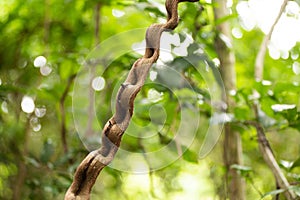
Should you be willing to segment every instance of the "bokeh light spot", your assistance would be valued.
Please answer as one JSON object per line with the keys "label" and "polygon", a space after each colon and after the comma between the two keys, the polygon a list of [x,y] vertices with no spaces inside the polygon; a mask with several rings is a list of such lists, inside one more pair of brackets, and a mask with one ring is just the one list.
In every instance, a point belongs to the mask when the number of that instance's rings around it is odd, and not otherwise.
{"label": "bokeh light spot", "polygon": [[40,72],[43,76],[47,76],[52,72],[52,68],[50,66],[46,65],[41,67],[40,68]]}
{"label": "bokeh light spot", "polygon": [[41,117],[45,116],[46,112],[46,108],[44,107],[40,108],[35,108],[35,115],[39,118],[43,118]]}
{"label": "bokeh light spot", "polygon": [[35,107],[35,106],[34,102],[32,98],[28,96],[24,96],[21,103],[21,107],[23,112],[28,113],[32,113],[34,111]]}
{"label": "bokeh light spot", "polygon": [[43,56],[39,56],[35,58],[34,62],[34,66],[37,67],[42,67],[46,65],[47,61],[47,59]]}
{"label": "bokeh light spot", "polygon": [[103,77],[99,76],[95,78],[94,78],[92,82],[92,88],[96,91],[100,91],[104,89],[105,85],[105,79]]}
{"label": "bokeh light spot", "polygon": [[121,11],[122,10],[113,9],[112,12],[113,16],[119,18],[125,15],[125,12]]}

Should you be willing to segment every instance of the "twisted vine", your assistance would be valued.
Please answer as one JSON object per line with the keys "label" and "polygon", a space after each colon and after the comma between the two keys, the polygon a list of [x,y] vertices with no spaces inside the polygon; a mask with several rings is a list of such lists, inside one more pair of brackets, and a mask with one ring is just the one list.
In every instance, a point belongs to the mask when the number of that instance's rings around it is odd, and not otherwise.
{"label": "twisted vine", "polygon": [[83,161],[81,162],[76,171],[71,185],[65,195],[65,200],[74,200],[78,199],[83,200],[89,200],[90,196],[91,190],[99,174],[105,166],[107,166],[113,159],[120,145],[121,139],[128,126],[133,113],[134,101],[137,94],[143,85],[148,75],[148,73],[152,65],[156,62],[159,57],[160,40],[161,36],[164,31],[172,30],[176,28],[179,22],[178,15],[178,3],[183,2],[196,2],[199,0],[166,0],[165,4],[168,16],[166,24],[154,24],[149,27],[146,32],[146,48],[144,56],[136,61],[133,65],[125,81],[118,90],[116,105],[116,112],[107,122],[102,132],[102,146],[98,149],[89,153]]}

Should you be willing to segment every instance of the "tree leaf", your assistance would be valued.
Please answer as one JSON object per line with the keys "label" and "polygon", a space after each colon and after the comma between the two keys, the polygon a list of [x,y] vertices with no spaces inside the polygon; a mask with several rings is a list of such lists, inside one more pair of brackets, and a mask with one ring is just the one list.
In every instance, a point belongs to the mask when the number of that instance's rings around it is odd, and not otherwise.
{"label": "tree leaf", "polygon": [[280,194],[286,191],[285,189],[277,189],[279,190],[274,190],[266,193],[263,195],[261,199],[263,199],[269,196],[277,196],[275,195]]}
{"label": "tree leaf", "polygon": [[295,161],[294,161],[290,169],[292,170],[293,169],[297,167],[300,167],[300,157]]}
{"label": "tree leaf", "polygon": [[246,166],[234,164],[235,165],[231,165],[230,167],[231,169],[235,169],[240,172],[241,175],[245,177],[246,176],[252,171],[252,168],[248,166]]}
{"label": "tree leaf", "polygon": [[190,162],[194,163],[198,163],[198,154],[188,149],[187,148],[182,157],[182,158],[187,161]]}
{"label": "tree leaf", "polygon": [[233,166],[232,164],[230,168],[232,169],[236,169],[240,171],[244,171],[247,172],[252,171],[252,168],[247,166],[240,165],[234,164]]}

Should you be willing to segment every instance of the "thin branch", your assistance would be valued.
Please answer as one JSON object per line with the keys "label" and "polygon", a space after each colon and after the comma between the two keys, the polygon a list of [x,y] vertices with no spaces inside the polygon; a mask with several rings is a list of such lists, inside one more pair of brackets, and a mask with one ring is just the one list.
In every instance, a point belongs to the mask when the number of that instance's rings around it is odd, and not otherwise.
{"label": "thin branch", "polygon": [[[268,166],[271,170],[274,176],[276,181],[276,186],[278,183],[278,185],[280,189],[284,189],[286,190],[284,194],[287,200],[291,200],[296,199],[296,196],[293,191],[288,190],[290,186],[290,185],[285,176],[281,170],[278,163],[277,162],[272,149],[265,135],[264,129],[263,128],[260,123],[259,123],[255,121],[250,121],[252,122],[247,122],[248,125],[251,125],[255,127],[257,132],[258,142],[260,151],[262,154],[263,158]],[[259,119],[258,113],[258,109],[257,105],[254,105],[254,111],[256,114],[256,118]]]}
{"label": "thin branch", "polygon": [[[93,127],[94,116],[95,106],[95,101],[94,97],[95,93],[94,89],[91,87],[89,87],[89,97],[88,116],[87,127],[84,135],[85,135],[86,138],[90,137],[94,134]],[[95,41],[95,46],[99,44],[100,40],[100,32],[101,26],[100,22],[101,16],[101,12],[102,4],[99,2],[98,2],[95,7],[95,31],[94,35]],[[92,65],[94,66],[91,66],[90,75],[90,86],[92,82],[96,71],[96,66]]]}
{"label": "thin branch", "polygon": [[17,200],[21,199],[22,190],[27,174],[26,158],[28,155],[28,150],[30,131],[30,123],[31,115],[29,116],[27,116],[27,120],[25,125],[24,140],[24,144],[23,149],[24,150],[20,151],[22,160],[19,160],[18,167],[18,173],[14,186],[13,200]]}
{"label": "thin branch", "polygon": [[50,19],[49,15],[50,17],[50,8],[51,8],[49,0],[44,0],[45,7],[44,12],[45,12],[44,17],[44,36],[43,40],[44,38],[45,50],[45,54],[48,55],[49,53],[49,44],[50,28],[50,23],[51,23]]}
{"label": "thin branch", "polygon": [[64,151],[64,153],[66,153],[68,152],[68,148],[66,134],[67,133],[66,126],[66,116],[65,105],[65,101],[71,86],[76,76],[76,74],[74,74],[69,77],[67,85],[60,99],[59,104],[61,116],[61,138]]}
{"label": "thin branch", "polygon": [[268,45],[274,30],[274,29],[282,15],[285,9],[288,2],[288,0],[284,0],[284,1],[279,12],[279,13],[269,32],[264,38],[262,43],[261,44],[259,51],[256,57],[255,64],[255,79],[258,80],[258,81],[263,79],[263,76],[264,60],[267,48]]}
{"label": "thin branch", "polygon": [[[94,115],[95,107],[95,101],[94,97],[95,93],[94,89],[91,87],[88,88],[89,92],[89,103],[87,115],[88,115],[87,127],[84,135],[85,135],[86,138],[93,136],[94,133],[93,128]],[[96,69],[95,66],[91,66],[90,75],[90,84],[91,86],[95,73]]]}
{"label": "thin branch", "polygon": [[146,50],[144,56],[136,61],[133,65],[125,81],[121,86],[117,94],[115,114],[108,120],[102,132],[102,146],[98,149],[88,154],[86,158],[81,163],[77,169],[74,176],[73,182],[66,193],[65,200],[73,200],[78,199],[85,200],[89,200],[92,188],[95,183],[98,176],[102,169],[112,161],[120,145],[122,137],[130,122],[133,112],[134,101],[136,96],[144,84],[151,66],[156,62],[159,57],[160,39],[163,32],[167,30],[172,30],[176,28],[179,21],[177,8],[179,2],[187,1],[192,2],[196,2],[199,0],[166,0],[166,7],[168,15],[168,21],[164,24],[155,24],[149,27],[146,33]]}
{"label": "thin branch", "polygon": [[95,44],[97,45],[100,41],[100,32],[101,24],[100,26],[101,16],[101,10],[102,6],[101,2],[98,2],[95,7]]}
{"label": "thin branch", "polygon": [[263,195],[261,191],[260,192],[259,188],[257,188],[253,180],[249,175],[247,178],[247,181],[248,179],[254,189],[260,196],[261,197],[263,197]]}
{"label": "thin branch", "polygon": [[[291,191],[288,190],[289,184],[286,178],[283,173],[282,173],[273,153],[272,149],[265,135],[262,127],[257,121],[251,124],[256,128],[258,137],[259,147],[265,161],[271,170],[275,178],[276,182],[276,189],[286,189],[285,195],[287,199],[295,199],[296,195]],[[279,12],[273,24],[270,29],[269,33],[265,36],[261,45],[255,61],[255,78],[258,82],[263,79],[264,60],[268,44],[272,36],[274,29],[281,17],[287,5],[288,0],[284,0],[283,4],[282,4]],[[257,119],[259,119],[258,110],[258,106],[256,103],[254,106],[254,111]],[[279,199],[279,195],[276,195],[275,199]]]}

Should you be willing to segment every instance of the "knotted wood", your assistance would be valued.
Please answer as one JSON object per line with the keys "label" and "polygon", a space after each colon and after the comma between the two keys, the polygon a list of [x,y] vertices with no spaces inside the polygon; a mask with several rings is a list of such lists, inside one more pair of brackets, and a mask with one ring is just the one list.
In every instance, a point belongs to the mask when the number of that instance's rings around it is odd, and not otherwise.
{"label": "knotted wood", "polygon": [[168,16],[166,24],[154,24],[149,27],[146,32],[146,48],[144,56],[136,61],[133,65],[125,81],[118,90],[116,102],[116,112],[107,122],[102,132],[102,146],[98,149],[88,154],[78,167],[75,173],[73,181],[65,196],[65,200],[89,200],[90,196],[91,190],[99,174],[105,166],[107,166],[113,159],[120,145],[122,136],[127,128],[132,117],[135,97],[143,85],[148,75],[148,73],[152,65],[156,62],[159,57],[160,38],[164,31],[172,30],[176,28],[179,22],[178,15],[178,3],[183,2],[196,2],[199,0],[166,0],[166,8]]}

